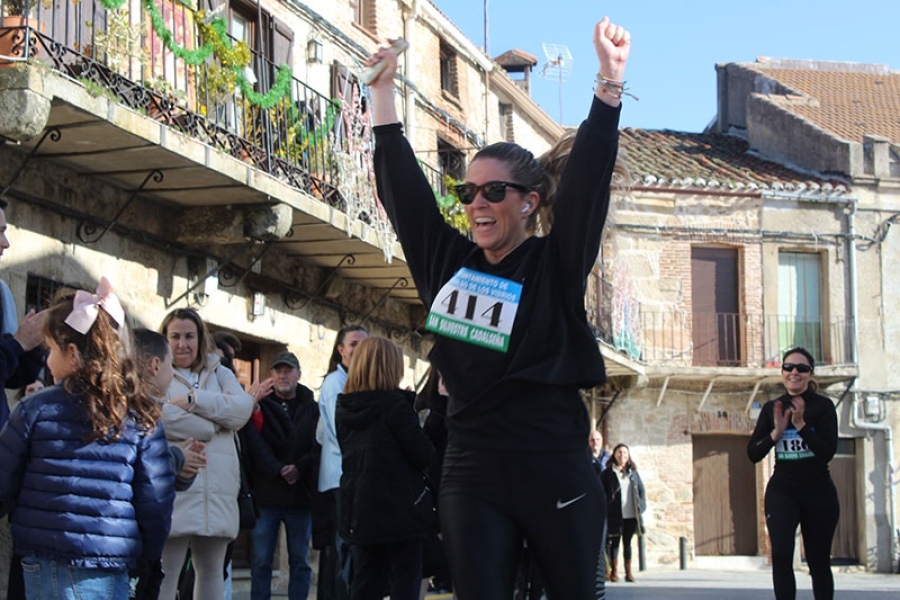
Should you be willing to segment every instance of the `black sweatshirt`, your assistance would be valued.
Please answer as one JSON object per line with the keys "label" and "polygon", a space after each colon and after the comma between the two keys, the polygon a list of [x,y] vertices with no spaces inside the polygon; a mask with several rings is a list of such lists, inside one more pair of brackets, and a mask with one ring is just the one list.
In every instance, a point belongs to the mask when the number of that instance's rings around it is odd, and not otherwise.
{"label": "black sweatshirt", "polygon": [[528,239],[498,264],[490,265],[481,249],[446,223],[437,208],[432,190],[398,124],[376,126],[375,168],[378,193],[397,234],[422,301],[430,308],[441,288],[462,266],[523,284],[520,302],[506,353],[439,336],[429,357],[442,374],[450,393],[447,423],[451,442],[465,448],[507,452],[584,449],[588,426],[587,414],[577,390],[605,382],[605,372],[597,343],[587,323],[584,305],[585,281],[597,257],[610,198],[609,187],[618,149],[618,111],[595,98],[588,118],[580,127],[555,199],[552,232],[545,237]]}
{"label": "black sweatshirt", "polygon": [[778,443],[772,441],[770,433],[775,429],[774,408],[776,402],[782,402],[789,407],[792,395],[786,394],[765,404],[761,411],[747,450],[749,459],[755,463],[763,459],[774,446],[776,450],[776,463],[774,471],[775,476],[801,482],[828,475],[828,464],[837,450],[838,436],[837,414],[833,403],[829,398],[808,390],[801,394],[805,402],[804,419],[806,424],[799,432],[790,421],[781,439]]}

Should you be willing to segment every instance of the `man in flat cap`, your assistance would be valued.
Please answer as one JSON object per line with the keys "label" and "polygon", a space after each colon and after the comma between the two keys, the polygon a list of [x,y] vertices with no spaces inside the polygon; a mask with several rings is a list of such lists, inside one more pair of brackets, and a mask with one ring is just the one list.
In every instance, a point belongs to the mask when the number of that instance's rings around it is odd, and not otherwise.
{"label": "man in flat cap", "polygon": [[314,489],[315,433],[319,412],[312,391],[300,383],[301,370],[299,361],[293,353],[286,351],[278,354],[272,362],[270,372],[272,391],[259,401],[250,421],[242,431],[249,468],[250,483],[259,512],[252,534],[252,578],[251,599],[270,599],[274,555],[281,523],[285,525],[290,574],[288,596],[290,600],[305,600],[309,594],[311,575],[308,557],[311,528],[310,493]]}

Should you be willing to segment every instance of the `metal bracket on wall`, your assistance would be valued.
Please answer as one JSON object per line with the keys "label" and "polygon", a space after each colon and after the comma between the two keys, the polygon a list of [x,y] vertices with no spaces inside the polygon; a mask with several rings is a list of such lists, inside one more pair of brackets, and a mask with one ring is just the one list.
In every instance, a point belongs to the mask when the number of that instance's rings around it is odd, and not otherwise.
{"label": "metal bracket on wall", "polygon": [[385,301],[392,291],[399,287],[403,288],[407,288],[409,284],[408,280],[404,277],[402,277],[397,279],[392,286],[387,290],[363,318],[359,323],[359,325],[363,325],[380,305]]}
{"label": "metal bracket on wall", "polygon": [[203,278],[198,275],[197,282],[188,287],[184,292],[173,300],[164,299],[165,308],[167,309],[175,305],[204,284],[206,279],[218,274],[240,255],[249,250],[242,247],[226,260],[218,263],[215,269],[206,273]]}
{"label": "metal bracket on wall", "polygon": [[234,280],[234,269],[228,263],[216,271],[221,271],[222,275],[219,279],[219,284],[223,287],[233,287],[239,285],[253,269],[256,264],[260,261],[273,244],[272,242],[266,242],[265,246],[247,268],[243,272],[240,277]]}
{"label": "metal bracket on wall", "polygon": [[600,417],[597,421],[597,426],[603,423],[608,414],[615,404],[618,398],[622,391],[621,389],[617,389],[612,399],[609,403],[604,409]]}
{"label": "metal bracket on wall", "polygon": [[106,226],[100,234],[93,237],[96,232],[98,227],[98,223],[103,223],[98,219],[84,219],[78,224],[76,233],[79,240],[85,244],[92,244],[101,240],[116,224],[125,211],[152,178],[156,183],[160,183],[164,179],[164,175],[162,171],[155,169],[149,173],[138,188],[134,190],[129,198],[111,221],[106,222]]}
{"label": "metal bracket on wall", "polygon": [[2,197],[7,193],[30,162],[37,154],[38,151],[44,142],[49,137],[51,141],[56,142],[61,138],[61,132],[59,128],[55,127],[49,127],[44,133],[38,142],[26,156],[24,160],[7,183],[0,192],[0,197]]}
{"label": "metal bracket on wall", "polygon": [[296,304],[300,299],[300,292],[290,290],[285,292],[284,299],[285,306],[291,311],[301,310],[321,294],[337,273],[345,261],[347,265],[354,265],[356,258],[351,254],[346,254],[341,259],[337,265],[333,267],[325,278],[311,295],[307,295],[306,300],[301,304]]}

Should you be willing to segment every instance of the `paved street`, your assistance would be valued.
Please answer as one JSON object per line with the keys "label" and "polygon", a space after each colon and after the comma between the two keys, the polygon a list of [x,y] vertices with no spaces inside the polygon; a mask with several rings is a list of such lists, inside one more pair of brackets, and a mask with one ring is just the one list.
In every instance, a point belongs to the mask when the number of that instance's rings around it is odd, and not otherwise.
{"label": "paved street", "polygon": [[[753,600],[770,599],[774,597],[771,588],[771,571],[767,569],[733,571],[705,569],[682,570],[654,570],[637,573],[638,583],[607,583],[607,598],[614,600],[693,600],[697,599],[736,600]],[[900,575],[835,572],[836,600],[900,600]],[[798,587],[797,600],[813,600],[810,580],[805,570],[796,572]],[[249,600],[249,592],[239,592],[234,594],[234,600]],[[450,595],[428,595],[429,600],[450,600]],[[286,594],[274,594],[272,598],[287,598]]]}
{"label": "paved street", "polygon": [[[683,571],[675,570],[654,570],[636,574],[638,583],[607,583],[607,597],[614,600],[637,600],[652,599],[679,600],[683,599],[752,600],[773,598],[770,569],[732,571],[696,569]],[[900,575],[857,573],[835,573],[836,589],[835,599],[840,600],[897,600],[900,596]],[[813,600],[809,576],[805,570],[795,572],[798,588],[797,600]]]}

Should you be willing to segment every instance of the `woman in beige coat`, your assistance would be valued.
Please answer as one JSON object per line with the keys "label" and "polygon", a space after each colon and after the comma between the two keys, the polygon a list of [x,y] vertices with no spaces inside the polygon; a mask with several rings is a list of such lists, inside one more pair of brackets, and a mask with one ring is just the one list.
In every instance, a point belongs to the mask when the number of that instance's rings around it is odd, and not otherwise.
{"label": "woman in beige coat", "polygon": [[239,527],[237,500],[240,483],[240,466],[235,444],[235,432],[247,422],[253,409],[253,399],[241,387],[231,370],[220,366],[219,359],[211,350],[211,338],[199,314],[191,308],[173,310],[163,321],[160,330],[169,342],[173,356],[174,378],[168,390],[168,402],[163,408],[162,421],[170,442],[178,442],[192,438],[206,443],[207,467],[200,472],[191,488],[176,495],[170,535],[163,552],[163,568],[166,574],[160,594],[162,600],[174,600],[180,571],[189,547],[196,575],[193,596],[195,600],[221,600],[224,594],[222,569],[227,546],[237,535]]}

